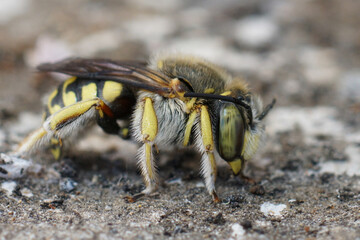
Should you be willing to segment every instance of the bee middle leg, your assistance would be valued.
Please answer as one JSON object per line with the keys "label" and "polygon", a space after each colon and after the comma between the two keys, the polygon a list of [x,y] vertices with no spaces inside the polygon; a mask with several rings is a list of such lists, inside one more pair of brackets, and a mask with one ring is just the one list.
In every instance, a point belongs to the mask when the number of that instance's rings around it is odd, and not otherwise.
{"label": "bee middle leg", "polygon": [[98,112],[97,115],[97,123],[102,129],[105,133],[110,134],[117,135],[126,140],[130,138],[129,125],[128,121],[125,126],[121,127],[119,125],[117,122],[117,121],[116,117],[107,115],[105,114],[100,114],[100,112]]}

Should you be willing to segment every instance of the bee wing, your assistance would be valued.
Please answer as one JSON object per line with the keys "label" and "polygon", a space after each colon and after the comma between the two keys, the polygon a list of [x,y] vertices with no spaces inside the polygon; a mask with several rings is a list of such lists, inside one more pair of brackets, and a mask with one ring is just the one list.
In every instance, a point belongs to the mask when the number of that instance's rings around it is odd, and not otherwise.
{"label": "bee wing", "polygon": [[38,71],[51,72],[56,72],[82,78],[105,80],[112,80],[134,87],[154,92],[163,96],[168,96],[172,90],[169,86],[171,79],[161,73],[146,67],[146,63],[138,61],[115,61],[103,59],[92,59],[70,58],[59,62],[53,63],[46,63],[37,67]]}

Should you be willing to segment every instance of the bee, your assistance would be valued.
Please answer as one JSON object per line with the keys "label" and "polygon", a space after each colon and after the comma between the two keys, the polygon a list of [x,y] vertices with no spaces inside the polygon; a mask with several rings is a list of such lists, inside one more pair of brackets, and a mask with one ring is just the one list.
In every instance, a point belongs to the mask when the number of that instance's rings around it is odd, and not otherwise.
{"label": "bee", "polygon": [[[222,159],[227,162],[235,175],[241,174],[246,161],[251,159],[259,147],[264,134],[263,120],[275,103],[275,99],[263,109],[261,99],[251,93],[245,82],[231,76],[222,68],[203,59],[191,56],[175,55],[170,54],[153,57],[148,64],[136,61],[117,61],[102,59],[92,59],[70,58],[59,62],[40,65],[38,69],[44,72],[57,72],[72,76],[60,85],[49,97],[46,107],[42,127],[34,131],[22,142],[17,150],[18,155],[29,155],[50,144],[54,158],[60,158],[62,150],[62,141],[74,136],[91,123],[96,122],[106,133],[118,135],[125,139],[130,137],[140,143],[137,156],[139,165],[146,187],[141,193],[131,196],[129,200],[134,201],[139,197],[154,192],[157,188],[157,169],[153,151],[173,146],[180,147],[194,146],[201,155],[201,172],[207,189],[215,202],[220,202],[215,189],[215,182],[217,174],[216,159]],[[120,127],[117,120],[124,120],[127,124]]]}

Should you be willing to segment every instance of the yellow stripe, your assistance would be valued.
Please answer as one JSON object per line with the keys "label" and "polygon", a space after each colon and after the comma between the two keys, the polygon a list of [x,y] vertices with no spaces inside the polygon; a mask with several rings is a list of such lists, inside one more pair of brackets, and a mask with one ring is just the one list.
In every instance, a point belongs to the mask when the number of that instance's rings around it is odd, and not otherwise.
{"label": "yellow stripe", "polygon": [[192,128],[197,115],[197,113],[198,112],[195,111],[191,112],[191,113],[187,122],[186,125],[184,137],[184,141],[183,146],[187,146],[190,138],[191,130]]}
{"label": "yellow stripe", "polygon": [[152,102],[153,101],[149,98],[145,98],[144,110],[143,114],[142,123],[142,135],[146,138],[143,140],[148,141],[153,141],[155,138],[157,134],[158,126],[157,118]]}
{"label": "yellow stripe", "polygon": [[214,146],[213,144],[213,140],[211,123],[210,116],[208,110],[206,106],[201,106],[201,131],[203,143],[207,151],[212,151]]}
{"label": "yellow stripe", "polygon": [[122,84],[117,82],[111,81],[106,81],[103,88],[102,92],[103,98],[104,100],[110,103],[114,101],[116,98],[120,96],[123,88]]}
{"label": "yellow stripe", "polygon": [[219,95],[226,96],[227,96],[231,94],[233,92],[229,91],[226,91],[222,93]]}
{"label": "yellow stripe", "polygon": [[72,104],[76,103],[77,100],[76,97],[75,93],[72,91],[71,91],[67,93],[66,92],[67,87],[76,80],[76,77],[72,77],[65,81],[63,86],[62,93],[63,102],[65,106],[68,106]]}
{"label": "yellow stripe", "polygon": [[55,104],[53,106],[51,105],[53,100],[57,95],[58,94],[58,90],[57,89],[55,90],[50,94],[47,105],[48,109],[50,114],[52,114],[56,112],[62,108],[59,105]]}
{"label": "yellow stripe", "polygon": [[211,94],[215,92],[216,91],[212,88],[209,88],[205,89],[204,93],[209,94]]}
{"label": "yellow stripe", "polygon": [[92,99],[97,97],[97,87],[95,83],[91,83],[87,85],[82,87],[82,96],[81,94],[82,99],[80,100],[84,101],[82,100],[87,100]]}

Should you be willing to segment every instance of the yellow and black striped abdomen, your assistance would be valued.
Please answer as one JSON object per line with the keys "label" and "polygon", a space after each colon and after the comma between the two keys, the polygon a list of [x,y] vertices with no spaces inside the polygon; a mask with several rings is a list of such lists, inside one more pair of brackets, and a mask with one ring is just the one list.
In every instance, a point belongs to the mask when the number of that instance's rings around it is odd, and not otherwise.
{"label": "yellow and black striped abdomen", "polygon": [[110,108],[117,119],[126,119],[130,116],[132,109],[136,102],[136,99],[132,90],[120,83],[109,80],[101,80],[85,79],[74,77],[68,79],[50,94],[46,107],[45,114],[45,118],[63,108],[78,102],[86,100],[93,99],[97,97],[103,100]]}

